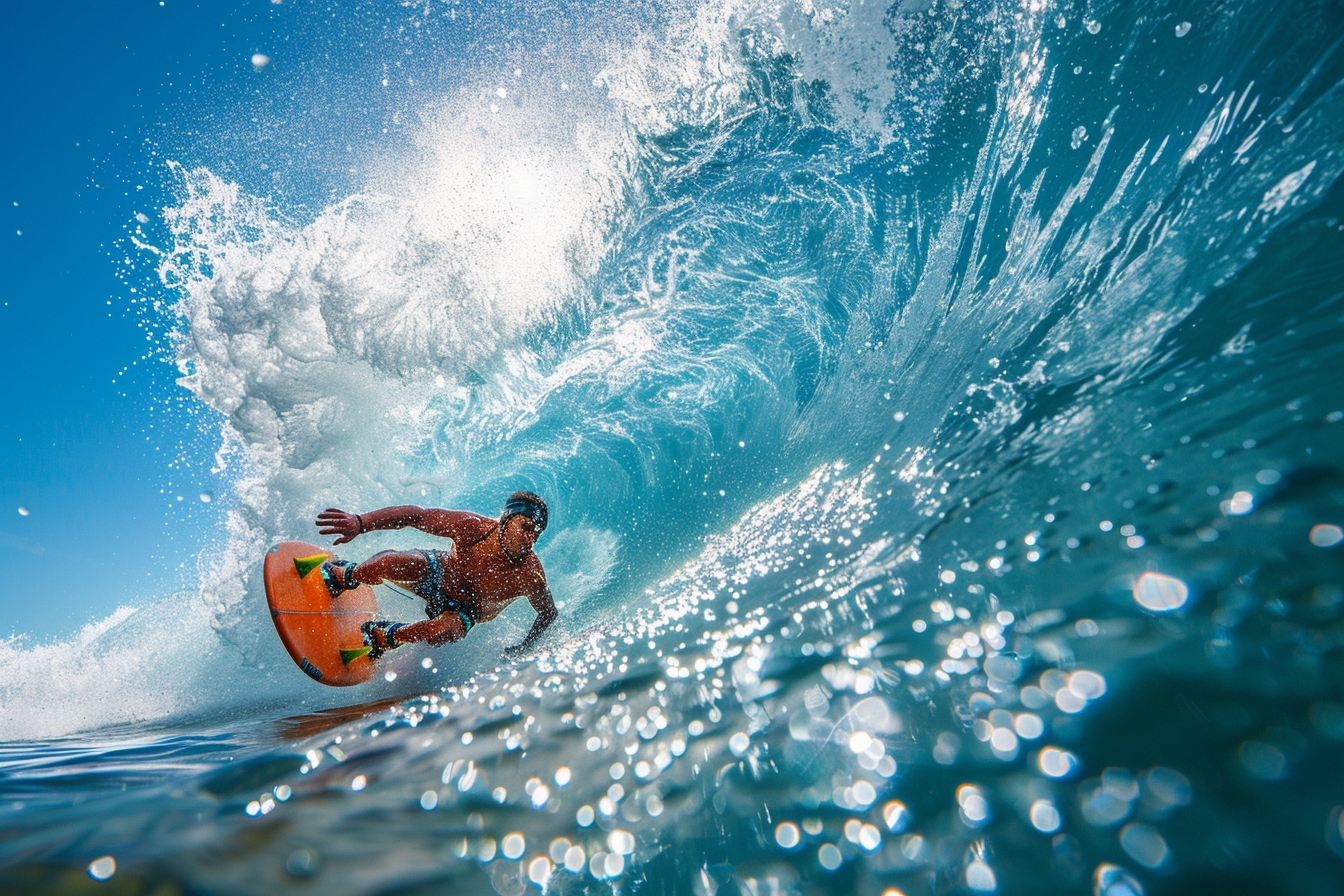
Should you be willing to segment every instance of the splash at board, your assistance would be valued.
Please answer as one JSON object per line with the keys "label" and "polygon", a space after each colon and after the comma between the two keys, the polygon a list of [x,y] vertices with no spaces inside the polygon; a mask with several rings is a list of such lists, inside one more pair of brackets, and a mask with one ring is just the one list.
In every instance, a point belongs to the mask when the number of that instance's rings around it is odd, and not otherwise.
{"label": "splash at board", "polygon": [[263,572],[267,600],[275,627],[291,658],[301,670],[320,683],[336,687],[356,685],[367,681],[373,674],[374,664],[367,654],[360,626],[377,617],[377,605],[371,586],[365,585],[343,592],[333,600],[321,573],[320,564],[333,556],[329,551],[307,543],[293,541],[279,543],[266,554]]}

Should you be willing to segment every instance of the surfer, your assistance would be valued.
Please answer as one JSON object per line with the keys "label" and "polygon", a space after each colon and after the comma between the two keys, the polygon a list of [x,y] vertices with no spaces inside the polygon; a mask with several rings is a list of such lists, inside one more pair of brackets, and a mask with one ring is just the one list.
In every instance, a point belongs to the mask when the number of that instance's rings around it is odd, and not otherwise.
{"label": "surfer", "polygon": [[542,567],[533,549],[537,538],[547,525],[548,508],[538,495],[519,491],[509,497],[498,520],[465,511],[404,506],[389,507],[360,514],[331,508],[319,514],[316,522],[322,535],[336,535],[334,545],[346,544],[364,532],[411,527],[453,541],[452,550],[383,551],[359,563],[334,558],[322,564],[321,573],[334,599],[346,590],[387,581],[404,587],[425,600],[427,620],[404,624],[380,619],[365,623],[362,629],[372,660],[405,643],[422,642],[437,646],[462,639],[476,624],[493,619],[518,596],[526,596],[538,615],[523,641],[505,650],[508,655],[530,648],[558,615]]}

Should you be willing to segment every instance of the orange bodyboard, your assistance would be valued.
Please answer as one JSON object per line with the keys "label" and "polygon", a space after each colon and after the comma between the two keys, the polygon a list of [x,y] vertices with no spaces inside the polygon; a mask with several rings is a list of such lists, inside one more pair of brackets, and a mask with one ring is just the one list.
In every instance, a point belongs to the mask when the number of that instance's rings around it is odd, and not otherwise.
{"label": "orange bodyboard", "polygon": [[351,650],[363,647],[362,624],[378,617],[378,608],[372,588],[366,584],[342,593],[332,600],[319,568],[314,567],[301,577],[294,561],[299,558],[312,558],[318,555],[333,556],[328,550],[302,542],[281,542],[265,555],[263,575],[270,613],[280,638],[296,665],[317,682],[332,686],[351,686],[367,681],[374,673],[374,662],[366,655],[357,657],[346,663],[341,660],[341,649]]}

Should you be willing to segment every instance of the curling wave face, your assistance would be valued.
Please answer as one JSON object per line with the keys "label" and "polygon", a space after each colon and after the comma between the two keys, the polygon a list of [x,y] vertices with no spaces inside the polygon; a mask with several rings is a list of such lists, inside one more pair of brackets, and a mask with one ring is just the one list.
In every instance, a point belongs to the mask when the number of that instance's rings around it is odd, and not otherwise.
{"label": "curling wave face", "polygon": [[[517,894],[530,886],[798,892],[848,881],[862,890],[1138,893],[1198,879],[1213,818],[1252,810],[1220,790],[1230,776],[1280,787],[1265,802],[1290,805],[1292,764],[1319,761],[1344,736],[1333,630],[1343,602],[1331,552],[1340,541],[1338,395],[1313,372],[1339,362],[1337,178],[1344,165],[1343,73],[1327,8],[1230,5],[1189,24],[1172,10],[1058,6],[724,2],[653,14],[619,41],[563,42],[567,76],[500,88],[508,72],[479,74],[424,122],[417,153],[304,222],[202,169],[179,168],[170,244],[150,249],[177,301],[176,351],[185,386],[217,413],[232,487],[226,549],[206,561],[201,594],[171,610],[209,657],[170,679],[178,693],[122,716],[11,678],[5,712],[32,738],[114,721],[245,715],[251,767],[190,778],[184,803],[152,790],[154,811],[185,816],[208,793],[211,841],[269,823],[267,841],[204,856],[173,832],[123,851],[143,874],[256,893],[313,876],[351,893],[451,879]],[[549,647],[532,661],[487,672],[527,620],[504,619],[447,652],[398,654],[369,697],[426,694],[371,718],[309,717],[290,730],[297,752],[265,744],[267,718],[322,706],[276,646],[261,608],[258,556],[275,540],[304,536],[320,507],[423,503],[490,509],[514,487],[545,494],[554,520],[540,551],[563,611]],[[1293,857],[1303,881],[1323,881],[1344,844],[1323,804]],[[56,650],[57,662],[88,665],[140,612]],[[352,826],[377,814],[358,842],[399,846],[395,868],[357,851]],[[356,541],[359,551],[417,542],[399,532]],[[1252,856],[1272,856],[1274,845],[1246,829]],[[1216,722],[1192,731],[1182,699]]]}

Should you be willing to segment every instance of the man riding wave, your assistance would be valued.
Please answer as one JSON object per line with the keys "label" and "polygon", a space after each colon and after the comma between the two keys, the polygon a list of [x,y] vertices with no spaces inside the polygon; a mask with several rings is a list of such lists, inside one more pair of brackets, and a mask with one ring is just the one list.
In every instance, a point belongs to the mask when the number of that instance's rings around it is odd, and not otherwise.
{"label": "man riding wave", "polygon": [[404,506],[389,507],[360,514],[330,508],[317,515],[320,534],[335,535],[334,545],[346,544],[364,532],[411,527],[453,541],[451,550],[383,551],[359,563],[338,559],[323,562],[321,573],[333,598],[362,584],[395,583],[420,596],[426,603],[426,620],[410,624],[375,619],[363,625],[364,639],[372,660],[405,643],[424,642],[436,646],[461,639],[477,624],[491,620],[519,596],[526,596],[538,615],[523,641],[505,650],[510,655],[529,649],[558,615],[542,567],[533,549],[537,538],[547,525],[548,508],[536,494],[522,491],[510,495],[498,520],[465,511]]}

